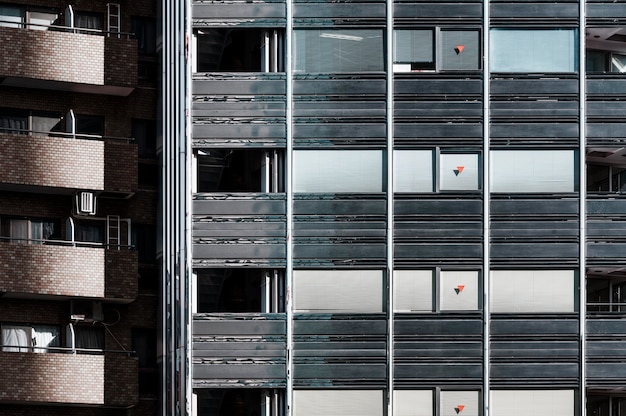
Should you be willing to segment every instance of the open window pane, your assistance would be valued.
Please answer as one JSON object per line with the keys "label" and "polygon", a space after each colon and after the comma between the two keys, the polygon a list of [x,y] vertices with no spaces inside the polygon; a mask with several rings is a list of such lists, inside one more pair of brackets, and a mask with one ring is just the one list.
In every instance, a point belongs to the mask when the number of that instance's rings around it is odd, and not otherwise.
{"label": "open window pane", "polygon": [[294,182],[294,192],[383,192],[383,152],[376,150],[298,150],[293,152]]}
{"label": "open window pane", "polygon": [[433,416],[433,390],[394,390],[393,395],[394,405],[393,416]]}
{"label": "open window pane", "polygon": [[384,414],[383,403],[383,392],[380,390],[295,390],[293,393],[293,416],[379,416]]}
{"label": "open window pane", "polygon": [[479,280],[477,271],[440,271],[440,310],[445,311],[459,311],[478,310],[479,288]]}
{"label": "open window pane", "polygon": [[479,190],[479,158],[478,154],[440,154],[440,189],[447,191],[454,191],[475,190]]}
{"label": "open window pane", "polygon": [[479,30],[443,30],[440,32],[441,42],[439,65],[440,69],[445,70],[476,70],[480,68],[480,60],[481,56],[480,49]]}
{"label": "open window pane", "polygon": [[432,270],[395,270],[393,275],[394,277],[394,312],[432,312],[433,308],[433,274]]}
{"label": "open window pane", "polygon": [[491,272],[490,282],[491,286],[490,297],[491,311],[495,313],[564,313],[575,312],[575,275],[573,270],[499,270]]}
{"label": "open window pane", "polygon": [[433,192],[433,154],[432,150],[396,150],[394,153],[394,192]]}
{"label": "open window pane", "polygon": [[576,414],[574,390],[490,390],[491,409],[490,414],[494,416],[571,416]]}
{"label": "open window pane", "polygon": [[491,151],[491,166],[490,179],[492,192],[520,193],[527,192],[572,192],[576,191],[575,182],[575,152],[571,150],[517,150],[513,151]]}
{"label": "open window pane", "polygon": [[576,29],[490,29],[490,72],[539,73],[574,72],[578,70],[578,46]]}
{"label": "open window pane", "polygon": [[383,312],[383,273],[379,270],[295,270],[294,275],[293,291],[294,311],[312,313],[376,313]]}
{"label": "open window pane", "polygon": [[384,71],[384,62],[383,31],[379,29],[347,29],[343,30],[331,29],[307,29],[305,30],[295,30],[294,35],[293,49],[294,59],[294,70],[298,72],[319,73],[368,72],[375,71]]}
{"label": "open window pane", "polygon": [[60,327],[53,325],[33,325],[33,350],[37,353],[54,352],[55,349],[51,350],[48,348],[61,347],[61,338]]}

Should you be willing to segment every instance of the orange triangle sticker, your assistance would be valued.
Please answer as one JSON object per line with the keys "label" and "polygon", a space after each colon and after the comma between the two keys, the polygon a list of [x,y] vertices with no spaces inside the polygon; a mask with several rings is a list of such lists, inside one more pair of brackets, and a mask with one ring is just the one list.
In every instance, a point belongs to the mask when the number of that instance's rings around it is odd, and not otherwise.
{"label": "orange triangle sticker", "polygon": [[462,412],[464,408],[464,405],[457,405],[457,407],[455,409],[456,413],[458,414]]}
{"label": "orange triangle sticker", "polygon": [[464,169],[464,166],[457,166],[457,168],[459,171],[460,174]]}
{"label": "orange triangle sticker", "polygon": [[464,49],[464,45],[457,45],[454,49],[457,55],[458,55],[462,53]]}

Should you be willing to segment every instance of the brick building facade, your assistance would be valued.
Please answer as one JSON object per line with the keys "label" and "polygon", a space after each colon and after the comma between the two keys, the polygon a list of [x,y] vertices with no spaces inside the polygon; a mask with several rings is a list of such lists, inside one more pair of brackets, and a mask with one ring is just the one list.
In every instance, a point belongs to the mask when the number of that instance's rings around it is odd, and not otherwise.
{"label": "brick building facade", "polygon": [[116,3],[81,1],[16,0],[0,5],[0,167],[0,360],[5,370],[0,386],[0,415],[85,415],[89,416],[156,415],[158,407],[158,384],[156,355],[158,275],[156,241],[158,174],[156,126],[157,110],[156,2],[149,1],[123,1]]}

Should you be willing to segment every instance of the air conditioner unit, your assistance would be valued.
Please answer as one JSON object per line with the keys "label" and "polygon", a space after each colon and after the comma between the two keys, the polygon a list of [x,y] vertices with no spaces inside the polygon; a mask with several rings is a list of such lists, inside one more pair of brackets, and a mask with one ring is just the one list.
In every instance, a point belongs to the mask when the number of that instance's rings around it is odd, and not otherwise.
{"label": "air conditioner unit", "polygon": [[95,215],[96,211],[96,196],[91,192],[80,192],[76,194],[76,210],[77,214],[88,215]]}
{"label": "air conditioner unit", "polygon": [[101,301],[73,300],[70,303],[70,319],[75,322],[79,321],[90,322],[101,322],[104,318],[102,305]]}

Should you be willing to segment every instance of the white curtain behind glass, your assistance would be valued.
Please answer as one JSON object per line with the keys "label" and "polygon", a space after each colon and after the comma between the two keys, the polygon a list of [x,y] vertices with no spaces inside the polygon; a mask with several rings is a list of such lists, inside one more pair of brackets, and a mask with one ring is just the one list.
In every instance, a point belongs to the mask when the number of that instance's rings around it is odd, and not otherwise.
{"label": "white curtain behind glass", "polygon": [[30,327],[26,326],[4,325],[2,327],[2,339],[3,351],[14,352],[26,352],[30,350],[32,332]]}
{"label": "white curtain behind glass", "polygon": [[48,347],[60,347],[60,329],[55,326],[45,325],[33,326],[33,340],[34,352],[40,353],[51,352]]}

